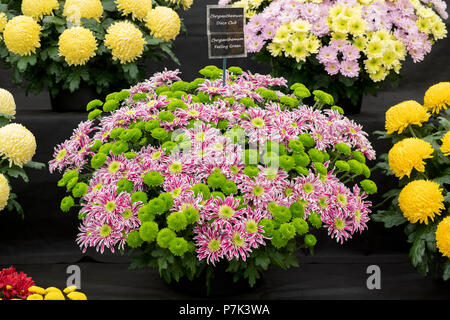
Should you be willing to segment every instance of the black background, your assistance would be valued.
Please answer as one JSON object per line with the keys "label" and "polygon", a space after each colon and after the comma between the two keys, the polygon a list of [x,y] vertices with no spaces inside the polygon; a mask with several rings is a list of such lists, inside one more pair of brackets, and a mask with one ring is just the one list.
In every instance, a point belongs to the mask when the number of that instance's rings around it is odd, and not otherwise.
{"label": "black background", "polygon": [[[68,265],[77,263],[82,269],[82,291],[87,292],[88,298],[101,299],[171,299],[204,297],[193,290],[183,290],[179,287],[167,286],[155,270],[149,269],[133,271],[127,270],[130,257],[106,253],[101,255],[92,250],[83,255],[75,244],[78,223],[76,212],[62,213],[59,209],[59,202],[65,191],[56,187],[59,174],[50,175],[47,170],[37,172],[28,170],[31,180],[29,185],[17,180],[13,184],[14,192],[18,193],[25,212],[25,219],[4,211],[0,213],[0,268],[13,265],[31,275],[39,285],[64,287],[67,276],[65,272]],[[422,277],[411,267],[408,256],[408,244],[401,228],[386,230],[379,224],[370,221],[368,230],[342,246],[324,236],[321,240],[314,256],[306,256],[299,252],[301,267],[285,271],[274,268],[269,270],[256,289],[248,291],[222,283],[217,279],[216,293],[223,293],[225,298],[278,299],[332,299],[336,298],[361,299],[417,299],[450,298],[450,284]],[[351,117],[364,126],[365,131],[384,130],[384,112],[391,106],[402,101],[412,99],[423,102],[423,95],[429,86],[438,82],[450,80],[449,56],[450,52],[449,39],[438,41],[423,62],[415,64],[410,60],[405,63],[402,72],[403,77],[398,88],[392,88],[387,84],[377,97],[368,96],[363,99],[362,113]],[[36,96],[26,96],[23,89],[17,87],[12,83],[11,71],[0,69],[0,86],[12,92],[16,98],[17,110],[16,121],[23,124],[35,134],[39,146],[34,160],[44,162],[50,160],[54,146],[68,138],[76,124],[88,116],[83,113],[58,113],[51,111],[48,91]],[[165,68],[180,69],[184,80],[192,80],[198,76],[198,70],[209,63],[222,67],[222,60],[208,60],[206,28],[206,4],[216,4],[216,0],[197,0],[190,10],[182,14],[188,30],[187,37],[179,36],[176,42],[176,54],[181,62],[181,67],[169,61],[164,64],[147,63],[146,69],[148,76]],[[366,286],[366,267],[373,264],[379,265],[382,273],[382,290],[368,290]],[[239,59],[229,59],[229,65],[235,65],[252,72],[268,73],[268,67],[257,63],[250,57]],[[380,192],[388,191],[393,182],[377,175],[373,177],[379,184]],[[386,152],[390,146],[370,135],[378,154]]]}

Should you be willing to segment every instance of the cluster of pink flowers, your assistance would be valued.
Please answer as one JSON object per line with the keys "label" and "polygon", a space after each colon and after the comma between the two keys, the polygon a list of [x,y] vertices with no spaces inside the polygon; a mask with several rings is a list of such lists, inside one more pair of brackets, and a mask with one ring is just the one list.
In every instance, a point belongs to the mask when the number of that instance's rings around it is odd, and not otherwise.
{"label": "cluster of pink flowers", "polygon": [[[286,57],[295,56],[292,51],[292,44],[296,42],[298,37],[294,33],[299,31],[292,27],[293,38],[277,37],[277,31],[287,25],[300,21],[307,23],[309,27],[301,32],[311,34],[315,39],[319,39],[319,45],[320,53],[315,49],[310,52],[322,63],[330,75],[340,73],[347,77],[357,77],[364,69],[360,63],[366,58],[377,58],[384,59],[382,55],[374,54],[366,46],[367,42],[375,39],[379,40],[374,32],[385,32],[389,34],[389,40],[394,40],[400,42],[414,62],[421,62],[430,51],[435,41],[446,37],[447,33],[446,27],[444,22],[448,17],[446,1],[440,0],[380,0],[368,1],[346,0],[307,0],[303,1],[291,0],[275,0],[271,2],[230,0],[220,0],[219,5],[231,4],[245,7],[248,21],[245,27],[246,45],[248,52],[259,52],[265,48],[275,57],[279,56],[283,51]],[[401,62],[406,56],[402,49],[397,58],[395,72],[399,71]],[[335,43],[328,44],[330,39],[343,41],[348,44],[339,48]],[[383,66],[384,61],[380,62],[380,66],[388,70],[392,69],[390,58]],[[352,9],[352,12],[343,12],[335,10],[337,5]],[[344,25],[334,26],[338,16]],[[356,28],[350,24],[355,21],[361,21]],[[278,49],[267,47],[274,43],[278,45]],[[373,81],[380,81],[378,76],[374,76]],[[337,56],[344,56],[339,62]],[[361,60],[359,54],[355,51],[361,51]],[[302,56],[303,62],[307,56]],[[359,43],[356,50],[355,43]]]}
{"label": "cluster of pink flowers", "polygon": [[[299,134],[308,133],[314,138],[316,150],[335,150],[336,144],[343,143],[363,153],[367,159],[375,160],[375,153],[361,126],[334,110],[320,111],[303,105],[292,110],[284,109],[279,103],[267,101],[254,90],[287,83],[284,79],[246,73],[231,79],[231,74],[226,75],[229,80],[224,87],[220,80],[205,81],[196,90],[208,93],[215,102],[207,103],[193,102],[193,95],[189,94],[181,98],[188,107],[174,110],[172,121],[160,120],[160,127],[172,133],[172,142],[181,137],[189,148],[176,148],[170,151],[158,145],[144,145],[138,150],[131,150],[137,155],[130,157],[109,153],[104,164],[90,175],[87,191],[80,201],[81,206],[80,215],[83,219],[77,241],[82,248],[95,247],[102,252],[105,247],[111,250],[124,247],[127,236],[132,230],[138,230],[141,223],[137,217],[142,202],[132,202],[130,193],[117,190],[122,179],[133,182],[132,192],[149,190],[143,181],[145,174],[157,171],[165,177],[159,191],[169,193],[173,196],[173,204],[169,212],[180,212],[189,206],[198,211],[200,217],[193,228],[197,257],[213,264],[221,259],[246,259],[255,248],[266,245],[269,237],[265,236],[263,227],[258,224],[261,219],[273,219],[269,209],[270,203],[288,207],[300,199],[305,200],[305,219],[313,212],[319,213],[331,236],[341,242],[351,237],[352,233],[364,231],[369,217],[371,202],[365,200],[367,195],[356,185],[351,189],[345,186],[334,173],[335,168],[330,166],[331,161],[326,161],[327,175],[322,177],[312,166],[307,175],[293,175],[279,168],[273,168],[260,162],[254,164],[260,171],[254,178],[244,174],[243,152],[247,149],[244,138],[257,149],[269,141],[277,143],[289,150],[289,141],[298,139]],[[75,170],[81,173],[92,171],[89,161],[95,153],[90,151],[96,141],[111,142],[110,133],[116,128],[128,128],[133,123],[158,119],[161,112],[167,112],[167,106],[172,100],[163,95],[158,95],[153,91],[161,85],[169,86],[180,79],[178,71],[164,71],[130,89],[131,96],[123,102],[122,107],[104,117],[97,123],[90,121],[81,123],[70,139],[55,148],[54,158],[50,163],[50,172]],[[215,172],[219,172],[236,185],[236,191],[223,198],[213,196],[203,199],[202,194],[195,193],[193,189],[198,183],[206,184],[209,176]],[[261,104],[253,107],[247,107],[237,101],[231,102],[227,97],[250,97]],[[134,101],[133,94],[146,93],[146,99]],[[227,130],[219,130],[216,125],[222,121],[227,121]],[[193,121],[197,121],[194,126],[188,126]]]}
{"label": "cluster of pink flowers", "polygon": [[352,44],[339,40],[332,40],[329,45],[322,47],[319,51],[317,58],[325,67],[325,70],[331,75],[335,75],[339,73],[347,77],[358,77],[360,70],[358,60],[360,57],[360,51]]}

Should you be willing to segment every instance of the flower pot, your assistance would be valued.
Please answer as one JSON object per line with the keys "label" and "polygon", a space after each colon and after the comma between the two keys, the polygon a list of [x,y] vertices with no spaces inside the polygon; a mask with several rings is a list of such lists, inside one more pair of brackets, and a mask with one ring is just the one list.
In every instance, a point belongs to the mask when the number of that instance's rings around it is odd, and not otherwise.
{"label": "flower pot", "polygon": [[54,97],[50,94],[51,106],[52,110],[59,112],[86,112],[86,105],[92,100],[101,98],[94,88],[86,85],[84,86],[82,85],[78,90],[74,92],[70,92],[70,90],[62,90]]}
{"label": "flower pot", "polygon": [[341,98],[337,101],[337,105],[343,109],[345,115],[350,115],[359,114],[361,111],[363,95],[360,95],[358,100],[356,104],[353,103],[351,99],[347,98]]}

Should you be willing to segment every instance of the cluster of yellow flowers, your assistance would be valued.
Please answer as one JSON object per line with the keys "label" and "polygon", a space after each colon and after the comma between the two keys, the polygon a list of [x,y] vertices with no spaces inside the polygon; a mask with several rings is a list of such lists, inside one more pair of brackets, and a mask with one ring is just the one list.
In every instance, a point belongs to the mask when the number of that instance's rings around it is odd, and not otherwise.
{"label": "cluster of yellow flowers", "polygon": [[285,24],[278,28],[272,42],[268,46],[268,50],[274,56],[280,56],[283,52],[285,56],[294,58],[298,62],[303,61],[310,55],[318,53],[321,43],[317,37],[310,32],[311,26],[309,22],[302,20],[296,20],[296,21]]}
{"label": "cluster of yellow flowers", "polygon": [[[66,0],[64,4],[63,15],[71,26],[60,35],[58,45],[60,54],[70,66],[85,65],[96,53],[98,44],[93,32],[82,26],[81,18],[94,19],[99,22],[103,14],[103,7],[100,0]],[[39,22],[45,15],[49,15],[59,8],[59,2],[55,0],[22,0],[22,11],[23,15],[17,16],[8,21],[5,13],[0,13],[0,31],[3,35],[6,47],[13,53],[23,56],[31,55],[40,47],[41,43],[40,39],[42,28]],[[171,8],[160,6],[152,8],[152,0],[115,0],[119,12],[125,17],[130,15],[133,20],[137,19],[145,22],[152,36],[167,41],[174,40],[181,30],[181,21],[177,13]],[[105,46],[110,49],[114,60],[118,60],[122,63],[129,63],[142,56],[145,40],[142,31],[130,21],[121,21],[115,23],[108,28],[105,38]],[[181,3],[184,9],[189,9],[194,0],[182,0]]]}
{"label": "cluster of yellow flowers", "polygon": [[36,286],[32,286],[27,290],[32,293],[32,294],[27,297],[27,300],[66,300],[65,293],[69,300],[88,300],[85,294],[81,292],[77,291],[77,286],[70,286],[61,291],[61,290],[55,287],[50,287],[45,289],[41,287]]}
{"label": "cluster of yellow flowers", "polygon": [[[390,108],[386,113],[386,120],[385,127],[389,135],[396,132],[400,134],[407,128],[415,135],[413,125],[421,126],[428,121],[432,113],[438,114],[450,104],[450,82],[442,82],[430,87],[425,94],[423,106],[412,100],[403,102]],[[398,199],[400,208],[405,218],[412,223],[422,223],[426,224],[430,221],[434,221],[436,215],[440,215],[445,208],[443,190],[439,184],[430,180],[424,175],[424,179],[410,181],[401,191]],[[405,176],[409,177],[413,170],[424,173],[426,164],[425,160],[433,158],[439,150],[435,150],[432,145],[428,142],[416,137],[403,139],[395,144],[388,153],[389,167],[399,180]],[[439,223],[436,233],[436,240],[437,246],[441,253],[450,258],[450,217],[446,217]],[[450,156],[450,131],[447,131],[441,139],[442,143],[440,150],[444,156]]]}

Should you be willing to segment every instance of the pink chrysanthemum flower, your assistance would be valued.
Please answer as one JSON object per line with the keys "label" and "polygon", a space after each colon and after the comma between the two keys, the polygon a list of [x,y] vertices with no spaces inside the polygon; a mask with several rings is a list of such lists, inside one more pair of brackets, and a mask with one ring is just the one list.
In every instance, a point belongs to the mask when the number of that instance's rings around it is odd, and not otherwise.
{"label": "pink chrysanthemum flower", "polygon": [[202,226],[194,230],[195,234],[194,240],[197,247],[196,253],[198,253],[197,258],[201,260],[206,259],[207,264],[211,263],[215,267],[215,263],[219,261],[224,256],[223,245],[224,234],[218,230],[210,227],[206,225],[202,225]]}

